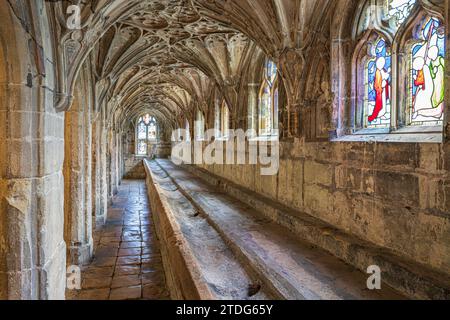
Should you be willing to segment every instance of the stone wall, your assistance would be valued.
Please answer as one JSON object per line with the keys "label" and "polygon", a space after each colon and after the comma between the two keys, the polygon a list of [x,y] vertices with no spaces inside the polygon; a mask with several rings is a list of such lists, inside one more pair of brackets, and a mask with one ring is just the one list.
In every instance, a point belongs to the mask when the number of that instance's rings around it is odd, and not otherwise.
{"label": "stone wall", "polygon": [[146,175],[142,157],[138,157],[134,155],[126,155],[124,158],[125,171],[124,176],[125,179],[145,179]]}
{"label": "stone wall", "polygon": [[343,231],[375,244],[392,250],[397,254],[427,265],[449,274],[450,270],[450,249],[448,245],[450,237],[450,215],[448,211],[450,195],[450,182],[446,177],[450,168],[450,145],[429,144],[363,143],[305,143],[298,142],[281,142],[281,156],[279,173],[274,176],[261,176],[259,166],[242,165],[238,166],[204,165],[200,167],[208,171],[292,208],[307,213],[328,223]]}
{"label": "stone wall", "polygon": [[[136,154],[136,136],[135,127],[132,121],[128,127],[122,138],[123,144],[123,152],[122,156],[123,160],[123,172],[122,176],[126,179],[145,179],[146,176],[143,161],[146,157],[138,156]],[[152,143],[150,149],[154,154],[150,155],[159,158],[168,158],[171,152],[171,144],[165,143],[166,139],[165,134],[167,133],[161,129],[160,136],[158,142]]]}
{"label": "stone wall", "polygon": [[66,250],[63,234],[64,216],[63,212],[64,190],[64,180],[62,172],[64,156],[64,114],[56,112],[54,106],[55,70],[55,61],[51,39],[47,36],[50,32],[47,13],[43,1],[0,1],[0,16],[2,20],[0,33],[0,148],[0,299],[63,299],[65,290]]}

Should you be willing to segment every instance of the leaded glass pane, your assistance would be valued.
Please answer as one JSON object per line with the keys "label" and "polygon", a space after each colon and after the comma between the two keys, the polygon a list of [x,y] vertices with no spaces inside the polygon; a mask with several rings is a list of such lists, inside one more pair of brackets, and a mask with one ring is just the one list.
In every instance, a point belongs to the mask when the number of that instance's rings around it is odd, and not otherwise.
{"label": "leaded glass pane", "polygon": [[138,139],[147,139],[147,127],[144,122],[141,122],[138,127]]}
{"label": "leaded glass pane", "polygon": [[388,0],[388,12],[389,17],[394,18],[396,23],[397,27],[401,26],[402,23],[406,21],[406,20],[409,16],[416,2],[416,0]]}
{"label": "leaded glass pane", "polygon": [[370,48],[370,53],[366,67],[366,74],[367,78],[366,85],[366,107],[367,127],[385,127],[390,125],[391,101],[391,54],[390,49],[387,45],[386,41],[383,38],[379,37]]}
{"label": "leaded glass pane", "polygon": [[267,83],[266,85],[263,89],[261,97],[260,110],[260,133],[264,135],[269,134],[270,134],[272,128],[271,124],[272,102],[272,98],[271,89],[270,87]]}
{"label": "leaded glass pane", "polygon": [[156,124],[155,122],[151,122],[148,127],[148,138],[151,140],[156,140],[157,136],[157,129]]}
{"label": "leaded glass pane", "polygon": [[269,60],[268,60],[266,64],[266,77],[270,84],[272,86],[277,76],[277,67],[275,63],[273,61]]}

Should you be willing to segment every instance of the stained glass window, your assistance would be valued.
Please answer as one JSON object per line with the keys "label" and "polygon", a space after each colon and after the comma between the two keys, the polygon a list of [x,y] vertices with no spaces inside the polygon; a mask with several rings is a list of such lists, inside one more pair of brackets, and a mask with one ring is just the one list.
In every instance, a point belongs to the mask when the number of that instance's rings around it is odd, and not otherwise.
{"label": "stained glass window", "polygon": [[278,76],[277,66],[274,62],[268,59],[265,64],[263,80],[260,93],[259,100],[259,135],[272,135],[276,128],[276,122],[278,110],[278,84],[277,80]]}
{"label": "stained glass window", "polygon": [[202,111],[198,110],[197,112],[196,129],[196,140],[200,141],[204,139],[205,123],[205,119],[204,115]]}
{"label": "stained glass window", "polygon": [[219,106],[216,102],[215,109],[215,121],[214,126],[216,133],[217,136],[220,136],[221,126],[221,106]]}
{"label": "stained glass window", "polygon": [[137,155],[144,156],[148,155],[149,147],[151,141],[155,141],[157,138],[157,126],[156,119],[148,114],[144,116],[139,118],[137,128]]}
{"label": "stained glass window", "polygon": [[437,18],[426,18],[418,27],[415,31],[415,39],[411,51],[411,97],[410,106],[411,124],[422,124],[428,122],[434,122],[438,123],[443,120],[444,102],[445,53],[445,29]]}
{"label": "stained glass window", "polygon": [[[402,129],[402,126],[442,126],[445,108],[445,71],[446,27],[442,21],[432,15],[421,0],[372,0],[367,2],[360,15],[355,21],[357,35],[360,39],[360,44],[356,47],[355,58],[357,65],[355,69],[353,90],[352,94],[355,98],[355,129],[388,129],[392,126],[396,129]],[[392,48],[396,48],[395,59],[392,59]],[[393,114],[397,122],[393,122]],[[364,23],[360,24],[363,17]]]}
{"label": "stained glass window", "polygon": [[138,128],[138,139],[141,140],[146,140],[147,138],[147,127],[144,122],[140,122]]}
{"label": "stained glass window", "polygon": [[372,45],[369,45],[369,55],[366,66],[366,100],[365,107],[366,113],[367,127],[387,127],[390,125],[391,115],[391,67],[392,61],[390,48],[382,37],[378,37]]}
{"label": "stained glass window", "polygon": [[388,16],[395,19],[396,26],[398,27],[402,25],[406,20],[409,16],[416,3],[416,0],[388,0]]}

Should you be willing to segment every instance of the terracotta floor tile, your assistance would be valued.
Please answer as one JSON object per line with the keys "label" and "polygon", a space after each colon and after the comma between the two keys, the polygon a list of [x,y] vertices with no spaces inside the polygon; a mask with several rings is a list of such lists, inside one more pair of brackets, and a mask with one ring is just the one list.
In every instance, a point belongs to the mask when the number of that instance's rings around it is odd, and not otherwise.
{"label": "terracotta floor tile", "polygon": [[110,291],[109,287],[104,289],[103,289],[82,290],[77,297],[77,300],[107,300],[109,297]]}
{"label": "terracotta floor tile", "polygon": [[112,277],[114,273],[114,266],[109,266],[111,267],[90,267],[84,271],[82,273],[82,277],[85,278],[91,278],[108,277]]}
{"label": "terracotta floor tile", "polygon": [[82,289],[95,289],[110,288],[112,280],[112,278],[110,277],[99,277],[95,278],[88,278],[83,280],[82,285]]}
{"label": "terracotta floor tile", "polygon": [[120,249],[118,253],[119,258],[120,257],[135,256],[140,256],[141,254],[141,248],[131,248],[129,249]]}
{"label": "terracotta floor tile", "polygon": [[105,225],[97,228],[94,235],[96,247],[93,263],[82,269],[82,291],[67,291],[67,299],[94,300],[132,300],[139,299],[164,300],[169,298],[165,282],[165,278],[158,240],[154,229],[144,181],[124,181],[119,189],[119,193],[113,200],[113,205],[108,211],[108,220]]}
{"label": "terracotta floor tile", "polygon": [[114,266],[116,263],[117,258],[115,257],[97,257],[99,258],[95,258],[92,264],[92,266],[99,267],[105,267]]}
{"label": "terracotta floor tile", "polygon": [[121,249],[139,248],[140,248],[144,245],[143,244],[142,242],[122,242],[120,246]]}
{"label": "terracotta floor tile", "polygon": [[117,264],[120,265],[132,265],[141,264],[141,257],[139,256],[128,256],[126,257],[119,257],[117,260]]}
{"label": "terracotta floor tile", "polygon": [[136,286],[141,285],[141,277],[138,275],[127,275],[123,276],[115,276],[112,281],[111,287],[112,289],[119,288]]}
{"label": "terracotta floor tile", "polygon": [[118,265],[117,267],[116,265],[115,273],[114,271],[115,276],[132,275],[139,275],[141,272],[141,266],[139,265],[124,265],[122,266]]}
{"label": "terracotta floor tile", "polygon": [[118,253],[118,249],[113,247],[106,247],[100,246],[100,247],[96,249],[95,254],[96,257],[117,257]]}
{"label": "terracotta floor tile", "polygon": [[132,287],[112,289],[110,295],[110,300],[136,300],[141,298],[142,296],[142,287],[140,286],[135,286],[133,287]]}
{"label": "terracotta floor tile", "polygon": [[142,242],[142,237],[140,236],[123,236],[122,239],[123,242]]}
{"label": "terracotta floor tile", "polygon": [[122,240],[121,239],[120,237],[101,237],[100,242],[102,244],[107,245],[111,243],[115,243],[114,242],[118,243]]}

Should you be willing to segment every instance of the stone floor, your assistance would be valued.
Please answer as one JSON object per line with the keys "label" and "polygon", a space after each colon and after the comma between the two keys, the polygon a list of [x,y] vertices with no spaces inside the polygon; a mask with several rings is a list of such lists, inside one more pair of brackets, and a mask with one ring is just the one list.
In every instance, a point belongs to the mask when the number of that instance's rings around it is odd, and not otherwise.
{"label": "stone floor", "polygon": [[167,291],[158,241],[155,233],[144,180],[129,180],[123,182],[108,212],[108,220],[105,226],[96,232],[94,238],[96,246],[94,258],[91,264],[82,269],[82,291],[70,291],[66,294],[68,299],[87,300],[162,300],[170,299]]}

